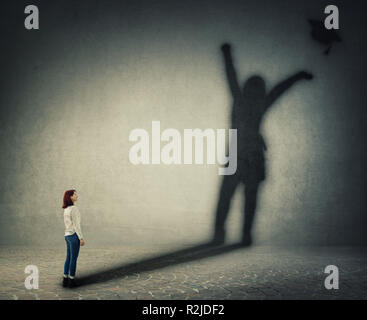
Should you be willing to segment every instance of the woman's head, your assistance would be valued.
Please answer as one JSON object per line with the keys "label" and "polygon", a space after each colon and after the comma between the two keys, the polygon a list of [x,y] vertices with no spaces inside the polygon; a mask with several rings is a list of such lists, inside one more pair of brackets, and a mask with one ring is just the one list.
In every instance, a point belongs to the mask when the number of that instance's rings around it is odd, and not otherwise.
{"label": "woman's head", "polygon": [[65,191],[63,199],[63,204],[62,208],[67,208],[68,206],[72,206],[77,199],[77,195],[76,190],[72,189],[73,190],[69,190]]}

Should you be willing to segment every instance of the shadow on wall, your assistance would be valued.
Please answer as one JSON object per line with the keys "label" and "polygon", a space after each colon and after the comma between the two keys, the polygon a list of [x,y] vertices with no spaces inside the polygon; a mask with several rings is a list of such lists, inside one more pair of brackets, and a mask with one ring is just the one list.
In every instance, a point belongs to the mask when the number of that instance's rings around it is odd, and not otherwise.
{"label": "shadow on wall", "polygon": [[251,76],[244,84],[242,91],[239,84],[233,62],[231,48],[229,44],[225,43],[221,47],[224,59],[228,83],[233,99],[233,103],[231,115],[231,128],[237,129],[237,172],[233,175],[225,175],[221,184],[215,219],[214,232],[214,237],[213,241],[220,244],[224,242],[225,236],[225,230],[224,226],[230,207],[230,203],[237,187],[241,182],[245,185],[244,198],[245,202],[243,219],[242,234],[242,243],[249,246],[252,242],[251,231],[256,211],[258,188],[260,183],[265,180],[266,176],[265,171],[265,160],[264,153],[266,149],[266,145],[264,139],[260,133],[260,128],[262,120],[265,114],[275,101],[296,82],[303,79],[311,80],[313,75],[305,71],[298,72],[280,83],[267,93],[264,79],[256,75]]}
{"label": "shadow on wall", "polygon": [[[129,275],[133,273],[149,271],[169,266],[223,254],[252,245],[251,231],[256,211],[258,185],[266,179],[265,170],[264,152],[267,146],[259,131],[263,116],[276,99],[280,96],[296,82],[303,79],[311,80],[313,75],[305,71],[298,72],[274,87],[270,92],[266,94],[265,82],[262,77],[255,75],[248,79],[241,90],[234,67],[230,45],[226,43],[221,46],[224,59],[228,83],[233,97],[233,105],[231,115],[231,128],[237,129],[237,154],[238,158],[236,174],[224,176],[220,189],[215,218],[213,237],[211,241],[202,243],[185,249],[166,253],[109,269],[101,270],[79,278],[78,286],[101,282]],[[239,243],[224,245],[225,239],[225,224],[228,214],[231,200],[239,183],[245,184],[244,201],[245,199],[244,219],[242,239]]]}

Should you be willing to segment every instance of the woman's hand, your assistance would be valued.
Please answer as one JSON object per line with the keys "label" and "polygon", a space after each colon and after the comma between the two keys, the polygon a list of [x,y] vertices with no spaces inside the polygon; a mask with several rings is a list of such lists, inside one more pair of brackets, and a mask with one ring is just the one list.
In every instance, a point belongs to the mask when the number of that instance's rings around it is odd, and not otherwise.
{"label": "woman's hand", "polygon": [[85,243],[84,239],[81,239],[80,241],[80,245],[83,246],[85,245]]}

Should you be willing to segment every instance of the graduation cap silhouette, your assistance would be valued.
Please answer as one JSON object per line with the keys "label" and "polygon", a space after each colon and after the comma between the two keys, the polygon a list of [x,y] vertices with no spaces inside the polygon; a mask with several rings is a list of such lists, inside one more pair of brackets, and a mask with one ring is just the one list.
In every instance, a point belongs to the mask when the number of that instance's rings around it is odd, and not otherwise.
{"label": "graduation cap silhouette", "polygon": [[337,30],[333,29],[328,30],[324,25],[324,23],[325,22],[312,19],[307,19],[310,24],[312,28],[311,33],[312,38],[316,41],[328,47],[326,49],[324,52],[325,55],[328,55],[332,46],[334,42],[341,42],[341,38]]}

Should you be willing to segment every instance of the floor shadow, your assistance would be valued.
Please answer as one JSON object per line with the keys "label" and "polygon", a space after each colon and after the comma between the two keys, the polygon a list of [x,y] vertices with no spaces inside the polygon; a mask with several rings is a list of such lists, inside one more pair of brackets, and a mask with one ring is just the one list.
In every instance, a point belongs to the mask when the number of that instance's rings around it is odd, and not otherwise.
{"label": "floor shadow", "polygon": [[[244,83],[243,88],[240,87],[233,61],[231,45],[225,42],[221,47],[223,56],[228,85],[233,99],[230,128],[237,129],[237,141],[229,143],[229,152],[233,148],[237,149],[237,169],[235,173],[231,175],[224,175],[220,189],[215,217],[213,240],[217,243],[224,243],[225,239],[225,224],[228,214],[230,208],[230,204],[237,187],[241,183],[245,185],[244,192],[244,209],[242,229],[242,243],[246,245],[251,245],[252,241],[252,236],[251,232],[256,212],[259,184],[264,181],[266,177],[265,170],[265,158],[264,153],[266,149],[265,141],[260,132],[262,120],[265,114],[275,101],[295,83],[300,80],[310,80],[314,77],[311,73],[304,71],[300,71],[282,81],[268,92],[266,90],[265,81],[260,75],[253,75]],[[229,154],[227,147],[227,157]]]}
{"label": "floor shadow", "polygon": [[171,266],[189,262],[223,254],[236,250],[245,248],[242,243],[237,243],[226,245],[216,245],[211,242],[203,242],[203,243],[183,249],[169,252],[142,259],[116,267],[107,269],[99,270],[91,274],[80,277],[78,280],[77,286],[82,286],[104,282],[114,279],[119,278],[137,273],[145,272],[163,268],[169,266]]}

